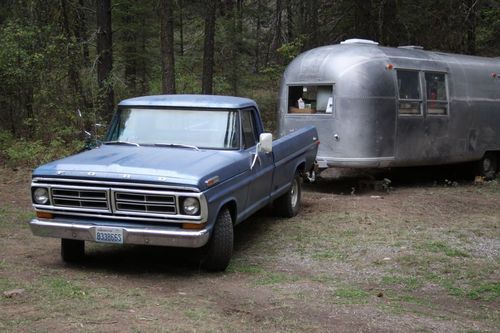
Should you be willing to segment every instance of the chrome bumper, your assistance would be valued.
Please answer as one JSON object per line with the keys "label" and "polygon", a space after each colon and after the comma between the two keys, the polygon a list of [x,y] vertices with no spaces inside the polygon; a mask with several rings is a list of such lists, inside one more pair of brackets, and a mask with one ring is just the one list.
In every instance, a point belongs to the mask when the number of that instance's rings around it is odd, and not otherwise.
{"label": "chrome bumper", "polygon": [[123,243],[128,244],[151,245],[179,247],[197,248],[206,244],[209,238],[210,234],[208,229],[196,230],[184,230],[170,227],[152,226],[147,226],[141,227],[137,226],[121,226],[112,224],[80,223],[63,219],[52,220],[38,219],[32,219],[29,223],[33,234],[39,236],[82,240],[95,242],[96,228],[101,226],[118,227],[123,228]]}
{"label": "chrome bumper", "polygon": [[395,159],[393,156],[387,157],[365,158],[339,158],[327,157],[317,156],[317,162],[320,169],[323,169],[331,167],[361,168],[383,168],[391,166]]}

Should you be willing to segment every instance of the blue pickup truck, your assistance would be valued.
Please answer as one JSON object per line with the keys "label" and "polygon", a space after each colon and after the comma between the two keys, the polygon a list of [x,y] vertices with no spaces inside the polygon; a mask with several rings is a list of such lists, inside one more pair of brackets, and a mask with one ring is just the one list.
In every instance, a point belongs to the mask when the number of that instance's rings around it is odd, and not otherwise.
{"label": "blue pickup truck", "polygon": [[120,103],[111,123],[105,140],[99,147],[38,167],[33,172],[31,191],[36,217],[29,222],[34,235],[61,238],[61,259],[70,262],[83,258],[85,241],[120,244],[135,244],[201,248],[201,263],[207,270],[224,270],[230,262],[233,246],[233,227],[271,202],[280,216],[291,217],[297,214],[300,206],[302,180],[313,167],[319,143],[316,129],[310,126],[273,141],[270,133],[264,133],[257,104],[250,99],[224,96],[190,95],[160,95],[127,99]]}

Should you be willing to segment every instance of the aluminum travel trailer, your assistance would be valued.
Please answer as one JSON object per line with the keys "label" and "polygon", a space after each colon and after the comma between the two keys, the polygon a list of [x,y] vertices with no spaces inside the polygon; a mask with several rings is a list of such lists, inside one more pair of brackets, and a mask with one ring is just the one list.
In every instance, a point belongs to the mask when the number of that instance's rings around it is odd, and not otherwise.
{"label": "aluminum travel trailer", "polygon": [[379,46],[376,42],[356,39],[346,41],[341,44],[321,47],[304,52],[291,62],[284,73],[281,86],[279,114],[279,134],[284,135],[309,124],[317,126],[321,143],[318,154],[318,164],[321,169],[330,167],[375,168],[448,164],[471,161],[478,161],[477,165],[486,177],[493,178],[500,162],[500,58],[490,58],[425,51],[421,47],[409,46],[396,48]]}

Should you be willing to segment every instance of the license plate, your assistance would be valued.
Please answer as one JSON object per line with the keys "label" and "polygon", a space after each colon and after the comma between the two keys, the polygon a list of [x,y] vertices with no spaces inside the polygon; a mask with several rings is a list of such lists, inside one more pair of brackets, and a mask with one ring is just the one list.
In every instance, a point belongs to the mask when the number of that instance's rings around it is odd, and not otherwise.
{"label": "license plate", "polygon": [[123,244],[123,229],[119,228],[97,227],[96,230],[96,234],[95,238],[96,242],[108,243]]}

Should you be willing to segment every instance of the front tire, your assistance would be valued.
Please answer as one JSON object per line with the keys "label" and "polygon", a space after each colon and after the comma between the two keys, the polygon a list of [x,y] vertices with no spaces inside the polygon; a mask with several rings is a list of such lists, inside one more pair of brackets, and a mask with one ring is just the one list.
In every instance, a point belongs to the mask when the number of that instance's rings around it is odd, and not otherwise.
{"label": "front tire", "polygon": [[83,240],[65,239],[61,239],[61,256],[62,260],[69,263],[78,261],[83,259],[84,255],[85,244]]}
{"label": "front tire", "polygon": [[290,218],[296,216],[300,208],[301,194],[301,188],[302,178],[299,172],[295,173],[290,189],[283,195],[275,201],[275,207],[278,215],[284,217]]}
{"label": "front tire", "polygon": [[228,209],[224,208],[220,211],[213,228],[211,237],[207,245],[205,245],[205,250],[204,257],[202,261],[202,267],[210,271],[224,271],[229,264],[232,255],[233,247],[233,227],[232,218]]}
{"label": "front tire", "polygon": [[490,152],[489,152],[485,154],[481,160],[477,162],[476,171],[476,173],[483,177],[487,180],[491,180],[495,179],[498,166],[498,158],[494,153]]}

